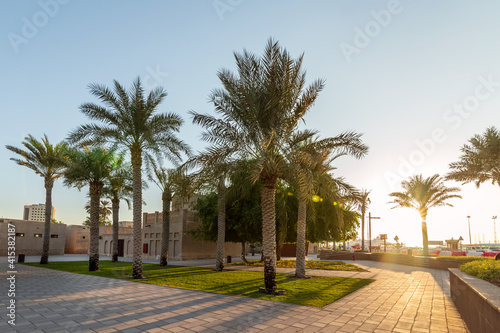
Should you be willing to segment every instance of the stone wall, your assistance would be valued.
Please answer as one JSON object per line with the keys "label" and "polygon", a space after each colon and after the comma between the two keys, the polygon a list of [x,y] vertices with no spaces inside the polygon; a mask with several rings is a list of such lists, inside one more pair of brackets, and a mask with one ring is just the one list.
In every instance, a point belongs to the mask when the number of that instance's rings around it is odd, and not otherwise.
{"label": "stone wall", "polygon": [[89,227],[85,226],[75,225],[68,225],[66,231],[65,254],[88,254],[89,246],[90,235],[90,231]]}
{"label": "stone wall", "polygon": [[[16,250],[16,255],[23,254],[28,256],[33,255],[42,255],[43,237],[45,222],[6,219],[2,219],[5,221],[0,224],[0,256],[7,256],[7,248],[8,226],[9,222],[15,226],[16,238],[16,242],[15,246]],[[50,242],[49,255],[64,255],[66,229],[66,225],[64,224],[51,223],[51,237]]]}
{"label": "stone wall", "polygon": [[471,333],[496,333],[500,331],[500,288],[488,282],[471,276],[453,267],[450,271],[450,285],[451,297],[462,317],[466,323]]}

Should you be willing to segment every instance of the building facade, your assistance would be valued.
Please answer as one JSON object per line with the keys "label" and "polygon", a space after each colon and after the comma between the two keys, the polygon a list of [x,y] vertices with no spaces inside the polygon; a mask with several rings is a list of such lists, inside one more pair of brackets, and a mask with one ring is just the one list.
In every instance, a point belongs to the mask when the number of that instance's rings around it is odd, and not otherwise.
{"label": "building facade", "polygon": [[[35,221],[44,222],[45,220],[45,204],[38,204],[24,205],[23,214],[23,220],[30,221]],[[51,219],[55,219],[55,209],[56,208],[52,207]]]}
{"label": "building facade", "polygon": [[[188,231],[198,228],[201,222],[195,216],[193,207],[198,197],[194,195],[189,201],[183,202],[174,199],[172,202],[172,209],[170,213],[170,231],[168,255],[170,260],[212,259],[216,257],[216,243],[200,241],[193,238]],[[162,230],[162,212],[157,211],[153,213],[144,212],[142,220],[142,246],[143,258],[159,260],[161,252]],[[119,231],[119,245],[118,243],[119,256],[129,257],[133,256],[133,222],[122,222]],[[100,227],[100,255],[112,255],[112,227]],[[225,247],[225,256],[239,256],[241,252],[241,245],[233,243],[226,242]]]}
{"label": "building facade", "polygon": [[[8,225],[11,224],[15,226],[15,239],[16,255],[23,254],[28,256],[33,255],[41,255],[42,253],[44,226],[45,228],[44,222],[9,219],[0,219],[0,256],[7,256],[7,249]],[[50,236],[49,255],[63,255],[65,250],[66,225],[64,224],[51,223]]]}
{"label": "building facade", "polygon": [[89,252],[90,229],[88,226],[76,225],[68,225],[66,230],[65,247],[65,254],[88,254]]}

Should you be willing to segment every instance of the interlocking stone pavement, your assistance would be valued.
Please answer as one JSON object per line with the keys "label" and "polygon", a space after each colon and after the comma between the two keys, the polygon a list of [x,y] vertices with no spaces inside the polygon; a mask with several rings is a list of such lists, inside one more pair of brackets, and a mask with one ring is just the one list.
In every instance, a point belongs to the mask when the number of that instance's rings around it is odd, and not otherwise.
{"label": "interlocking stone pavement", "polygon": [[[186,290],[119,280],[81,275],[21,265],[17,265],[16,298],[16,326],[10,326],[7,322],[7,267],[3,260],[0,264],[0,332],[232,332],[433,332],[469,332],[450,298],[448,272],[414,267],[367,261],[354,262],[369,271],[361,272],[308,271],[309,275],[348,276],[377,279],[373,283],[323,308],[308,307],[241,297]],[[279,269],[280,272],[294,272],[289,269]],[[260,269],[244,267],[240,269]],[[195,262],[200,266],[204,262]]]}

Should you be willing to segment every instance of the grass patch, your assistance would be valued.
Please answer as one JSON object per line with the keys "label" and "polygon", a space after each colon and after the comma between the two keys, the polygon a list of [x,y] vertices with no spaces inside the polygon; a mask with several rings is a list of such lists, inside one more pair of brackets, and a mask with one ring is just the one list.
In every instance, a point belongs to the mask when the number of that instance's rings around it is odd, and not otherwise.
{"label": "grass patch", "polygon": [[467,256],[439,256],[435,259],[442,260],[450,260],[466,262],[477,261],[482,261],[486,260],[486,261],[496,259],[493,257],[485,257]]}
{"label": "grass patch", "polygon": [[264,277],[263,272],[231,271],[216,272],[210,269],[197,267],[183,266],[169,266],[163,267],[156,264],[143,264],[143,273],[145,278],[141,280],[132,280],[132,263],[104,261],[99,261],[99,271],[93,272],[88,272],[88,261],[75,261],[73,262],[52,262],[46,265],[41,265],[37,263],[29,263],[25,265],[52,269],[69,272],[131,281],[179,288],[250,297],[255,298],[309,306],[322,307],[335,301],[374,281],[373,279],[346,278],[336,277],[315,277],[308,279],[297,279],[290,275],[282,274],[277,274],[276,278],[278,289],[287,291],[285,295],[277,296],[262,294],[258,292],[259,287],[263,287]]}
{"label": "grass patch", "polygon": [[[361,268],[355,265],[339,261],[329,261],[311,260],[307,260],[306,263],[306,268],[309,269],[327,270],[346,271],[366,271]],[[278,260],[276,264],[277,268],[296,268],[296,260]],[[227,265],[248,266],[259,266],[263,267],[265,263],[258,260],[252,260],[247,263],[242,262],[231,263]]]}
{"label": "grass patch", "polygon": [[470,262],[466,263],[460,266],[460,270],[470,275],[474,276],[492,283],[500,287],[500,260],[477,260]]}

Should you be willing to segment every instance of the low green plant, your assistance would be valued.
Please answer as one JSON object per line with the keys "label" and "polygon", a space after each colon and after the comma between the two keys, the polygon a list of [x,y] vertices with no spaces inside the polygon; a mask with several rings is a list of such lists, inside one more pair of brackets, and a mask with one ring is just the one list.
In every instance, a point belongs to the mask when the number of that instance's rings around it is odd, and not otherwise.
{"label": "low green plant", "polygon": [[441,260],[450,260],[468,262],[482,260],[494,260],[494,257],[488,257],[468,256],[439,256],[435,258]]}
{"label": "low green plant", "polygon": [[466,263],[460,266],[460,270],[468,274],[487,281],[492,283],[500,287],[500,260],[477,260],[470,262]]}
{"label": "low green plant", "polygon": [[[327,261],[311,260],[307,260],[306,263],[306,269],[330,270],[347,271],[364,271],[363,269],[355,265],[347,263],[340,261]],[[278,260],[276,263],[276,267],[281,268],[296,268],[296,260]],[[248,266],[264,266],[263,262],[257,260],[253,260],[246,263],[244,262],[231,263],[227,265]]]}

